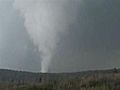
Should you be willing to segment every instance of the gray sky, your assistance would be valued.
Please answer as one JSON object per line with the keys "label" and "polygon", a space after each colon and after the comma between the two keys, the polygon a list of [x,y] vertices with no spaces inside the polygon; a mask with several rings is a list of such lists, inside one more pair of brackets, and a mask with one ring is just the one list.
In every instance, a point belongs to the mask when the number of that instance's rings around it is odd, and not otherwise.
{"label": "gray sky", "polygon": [[[118,0],[84,0],[79,4],[78,2],[77,7],[78,11],[76,14],[76,21],[68,26],[67,31],[65,34],[60,36],[60,42],[57,44],[56,53],[54,56],[49,69],[49,72],[53,72],[78,71],[96,69],[102,69],[118,67],[120,66],[120,13],[120,1]],[[24,26],[24,20],[20,15],[18,11],[13,8],[13,0],[0,0],[0,68],[5,68],[21,70],[30,71],[40,71],[41,67],[40,64],[41,63],[40,54],[37,49],[38,48],[34,46],[27,33]]]}

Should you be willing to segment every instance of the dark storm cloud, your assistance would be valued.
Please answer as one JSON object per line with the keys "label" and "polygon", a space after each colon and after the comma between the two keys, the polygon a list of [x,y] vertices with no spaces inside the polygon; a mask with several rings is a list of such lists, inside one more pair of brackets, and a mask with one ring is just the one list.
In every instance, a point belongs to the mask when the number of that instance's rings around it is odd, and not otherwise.
{"label": "dark storm cloud", "polygon": [[[119,67],[120,63],[120,38],[120,11],[119,13],[120,5],[120,1],[118,0],[84,0],[79,9],[79,13],[77,19],[75,23],[69,26],[69,32],[61,39],[61,43],[59,43],[58,52],[54,59],[59,58],[59,60],[54,62],[52,69],[63,71],[75,71],[93,69],[99,69],[108,68]],[[58,65],[58,68],[54,68],[57,67]]]}
{"label": "dark storm cloud", "polygon": [[110,49],[114,48],[118,49],[120,46],[119,37],[120,39],[119,33],[120,35],[120,24],[119,26],[120,20],[120,11],[119,13],[120,6],[120,2],[118,0],[112,1],[114,0],[102,0],[101,2],[103,3],[98,3],[94,5],[94,4],[90,2],[86,4],[86,8],[84,8],[85,12],[83,14],[83,20],[81,20],[85,23],[83,28],[84,32],[85,33],[82,33],[86,35],[83,35],[83,39],[85,42],[86,43],[85,46],[92,48],[112,48]]}

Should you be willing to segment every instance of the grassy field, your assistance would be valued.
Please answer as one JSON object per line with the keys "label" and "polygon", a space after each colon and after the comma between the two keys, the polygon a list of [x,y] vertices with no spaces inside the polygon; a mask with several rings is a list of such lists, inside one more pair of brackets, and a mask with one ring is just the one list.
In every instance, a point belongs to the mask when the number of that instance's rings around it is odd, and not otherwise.
{"label": "grassy field", "polygon": [[9,82],[5,84],[3,83],[0,84],[0,90],[120,90],[120,72],[115,69],[112,71],[106,71],[108,72],[104,71],[103,72],[95,71],[97,72],[92,72],[92,74],[88,72],[81,76],[77,75],[77,77],[71,78],[63,78],[51,80],[43,80],[41,79],[36,81],[40,81],[38,82],[33,83],[29,82],[30,83],[21,82],[11,83]]}

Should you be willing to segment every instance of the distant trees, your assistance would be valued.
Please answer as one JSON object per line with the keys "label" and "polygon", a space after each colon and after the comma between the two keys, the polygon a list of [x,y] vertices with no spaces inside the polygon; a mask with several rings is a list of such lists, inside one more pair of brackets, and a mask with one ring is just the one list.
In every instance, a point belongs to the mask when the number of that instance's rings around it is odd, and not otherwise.
{"label": "distant trees", "polygon": [[118,73],[118,69],[116,68],[114,68],[113,71],[114,73]]}

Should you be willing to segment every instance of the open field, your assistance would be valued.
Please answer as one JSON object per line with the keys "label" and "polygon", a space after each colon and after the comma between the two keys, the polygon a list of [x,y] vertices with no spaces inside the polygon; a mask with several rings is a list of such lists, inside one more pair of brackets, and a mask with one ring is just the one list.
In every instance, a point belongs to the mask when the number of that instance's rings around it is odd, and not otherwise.
{"label": "open field", "polygon": [[0,72],[0,90],[120,90],[120,70],[118,69],[105,70],[93,71],[80,72],[72,73],[37,73],[23,72],[19,71],[5,70],[1,69]]}

